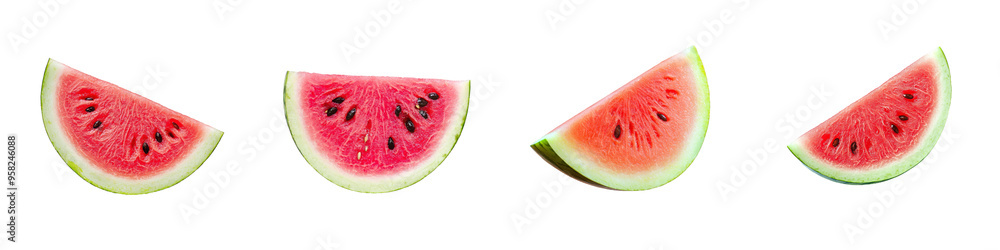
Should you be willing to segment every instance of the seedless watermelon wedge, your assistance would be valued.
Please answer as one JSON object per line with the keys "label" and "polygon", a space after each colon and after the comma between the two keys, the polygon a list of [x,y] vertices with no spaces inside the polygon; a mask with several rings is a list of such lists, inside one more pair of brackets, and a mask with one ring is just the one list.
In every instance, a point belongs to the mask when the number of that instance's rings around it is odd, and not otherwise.
{"label": "seedless watermelon wedge", "polygon": [[353,191],[373,193],[394,191],[412,185],[430,174],[449,154],[461,134],[468,109],[470,82],[433,79],[363,76],[331,75],[300,72],[288,72],[286,76],[284,101],[287,122],[292,136],[301,154],[314,169],[331,182]]}
{"label": "seedless watermelon wedge", "polygon": [[949,66],[942,50],[938,49],[924,56],[863,97],[804,134],[788,146],[789,150],[808,167],[821,175],[838,182],[860,184],[880,182],[896,177],[914,167],[928,155],[942,133],[948,115],[951,99],[951,79]]}
{"label": "seedless watermelon wedge", "polygon": [[709,118],[709,92],[704,68],[695,47],[690,48],[665,60],[559,126],[532,145],[534,150],[556,168],[577,179],[597,186],[620,190],[644,190],[654,188],[670,182],[686,170],[700,151],[707,129]]}
{"label": "seedless watermelon wedge", "polygon": [[85,180],[97,187],[112,192],[124,194],[142,194],[161,190],[176,184],[192,174],[210,155],[222,137],[222,132],[134,93],[76,70],[50,59],[47,65],[41,91],[41,105],[43,122],[49,138],[56,150],[69,167]]}

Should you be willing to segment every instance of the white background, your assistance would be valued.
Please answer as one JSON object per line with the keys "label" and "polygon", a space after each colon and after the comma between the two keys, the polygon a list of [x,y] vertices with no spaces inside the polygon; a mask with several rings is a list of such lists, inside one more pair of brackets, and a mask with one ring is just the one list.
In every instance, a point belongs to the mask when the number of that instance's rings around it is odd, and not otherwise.
{"label": "white background", "polygon": [[[634,249],[757,248],[958,249],[995,247],[1000,223],[996,157],[998,137],[995,114],[1000,66],[997,1],[756,1],[570,1],[401,1],[384,25],[370,13],[388,11],[389,1],[159,1],[60,1],[55,13],[41,6],[56,0],[4,2],[0,8],[0,118],[0,132],[19,135],[18,243],[2,242],[0,246],[24,249],[85,248],[118,249],[254,248],[279,249]],[[472,107],[465,130],[451,156],[431,176],[408,188],[388,194],[361,194],[341,188],[320,177],[300,156],[289,135],[281,109],[283,78],[287,70],[327,73],[469,79],[473,81]],[[606,191],[568,179],[537,156],[528,145],[568,118],[652,66],[692,44],[698,45],[708,76],[711,93],[711,121],[703,149],[687,172],[671,183],[647,192]],[[57,156],[43,130],[38,98],[45,62],[50,57],[90,74],[125,87],[226,132],[214,154],[198,171],[176,186],[150,194],[129,197],[99,190],[75,175]],[[833,183],[809,171],[783,147],[791,140],[832,115],[939,45],[945,50],[953,76],[953,100],[945,134],[930,157],[912,171],[887,182],[861,186]],[[367,28],[375,33],[348,59],[341,50]],[[239,172],[226,172],[226,164],[234,164]]]}

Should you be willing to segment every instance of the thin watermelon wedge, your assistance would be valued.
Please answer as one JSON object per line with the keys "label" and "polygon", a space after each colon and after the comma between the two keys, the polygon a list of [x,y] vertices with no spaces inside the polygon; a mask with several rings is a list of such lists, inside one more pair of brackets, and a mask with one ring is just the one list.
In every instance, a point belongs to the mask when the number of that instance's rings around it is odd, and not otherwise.
{"label": "thin watermelon wedge", "polygon": [[424,178],[437,168],[451,152],[462,132],[469,104],[470,81],[457,81],[436,79],[322,74],[290,71],[286,74],[284,102],[287,122],[292,136],[301,154],[316,171],[330,181],[349,190],[367,193],[378,193],[395,191],[412,185]]}
{"label": "thin watermelon wedge", "polygon": [[50,59],[47,64],[41,91],[41,108],[44,125],[49,138],[58,153],[71,169],[86,181],[97,187],[111,192],[125,194],[143,194],[165,189],[178,183],[193,173],[211,154],[222,137],[223,132],[113,84],[106,82]]}
{"label": "thin watermelon wedge", "polygon": [[565,122],[533,144],[532,148],[543,158],[559,170],[579,180],[596,186],[619,190],[645,190],[661,186],[681,175],[694,160],[700,150],[706,134],[709,118],[709,91],[703,64],[694,46],[665,60]]}
{"label": "thin watermelon wedge", "polygon": [[910,65],[881,85],[819,125],[810,130],[788,145],[789,150],[803,163],[816,173],[835,181],[854,184],[876,183],[897,177],[915,166],[929,154],[942,133],[949,111],[951,100],[951,78],[949,66],[943,51],[939,47]]}

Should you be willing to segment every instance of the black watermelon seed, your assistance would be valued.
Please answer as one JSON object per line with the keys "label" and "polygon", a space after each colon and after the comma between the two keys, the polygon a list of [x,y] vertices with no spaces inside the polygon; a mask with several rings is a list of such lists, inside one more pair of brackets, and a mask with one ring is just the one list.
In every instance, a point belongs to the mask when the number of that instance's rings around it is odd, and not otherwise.
{"label": "black watermelon seed", "polygon": [[174,128],[179,130],[179,126],[176,122],[172,122],[172,125]]}
{"label": "black watermelon seed", "polygon": [[172,138],[176,138],[174,134],[172,133],[174,132],[168,131],[168,136]]}
{"label": "black watermelon seed", "polygon": [[395,112],[395,116],[398,117],[399,117],[399,116],[401,112],[401,106],[399,105],[397,105],[394,112]]}
{"label": "black watermelon seed", "polygon": [[667,121],[668,119],[666,115],[665,117],[665,115],[661,113],[657,113],[657,117],[661,120],[663,121]]}
{"label": "black watermelon seed", "polygon": [[614,132],[614,137],[617,139],[619,139],[621,135],[621,127],[620,125],[616,125]]}
{"label": "black watermelon seed", "polygon": [[899,115],[898,118],[903,121],[907,121],[908,119],[908,117],[904,115]]}
{"label": "black watermelon seed", "polygon": [[852,142],[850,146],[850,149],[852,154],[856,154],[857,147],[857,143],[856,142]]}
{"label": "black watermelon seed", "polygon": [[92,127],[95,129],[99,128],[102,124],[102,121],[99,120],[95,122]]}
{"label": "black watermelon seed", "polygon": [[392,137],[389,137],[388,140],[388,149],[393,150],[395,146],[395,145],[394,141]]}
{"label": "black watermelon seed", "polygon": [[337,113],[338,112],[338,108],[336,107],[332,107],[326,110],[326,116],[331,116]]}
{"label": "black watermelon seed", "polygon": [[424,107],[428,105],[428,101],[426,99],[422,98],[418,98],[417,103],[418,107]]}
{"label": "black watermelon seed", "polygon": [[88,97],[84,98],[85,100],[90,101],[95,100],[91,97]]}
{"label": "black watermelon seed", "polygon": [[411,119],[407,118],[404,123],[405,126],[408,131],[409,132],[411,133],[415,131],[415,126],[412,121]]}
{"label": "black watermelon seed", "polygon": [[912,94],[903,94],[903,97],[906,99],[912,99],[914,98]]}
{"label": "black watermelon seed", "polygon": [[419,113],[424,119],[428,119],[428,115],[426,111],[424,110],[420,110]]}
{"label": "black watermelon seed", "polygon": [[159,132],[155,132],[154,137],[157,142],[160,143],[162,142],[162,136]]}
{"label": "black watermelon seed", "polygon": [[352,120],[356,112],[356,108],[352,108],[346,115],[345,120],[345,122],[348,121]]}
{"label": "black watermelon seed", "polygon": [[428,96],[431,100],[435,100],[439,99],[439,95],[436,92],[432,92],[428,94]]}
{"label": "black watermelon seed", "polygon": [[332,100],[332,102],[337,103],[339,104],[344,102],[346,100],[342,97],[336,97],[336,98]]}
{"label": "black watermelon seed", "polygon": [[835,138],[831,143],[831,147],[837,147],[839,146],[839,142],[840,142],[839,138]]}
{"label": "black watermelon seed", "polygon": [[898,127],[896,125],[892,124],[890,124],[890,126],[893,132],[898,134],[899,132]]}
{"label": "black watermelon seed", "polygon": [[91,112],[95,111],[95,107],[93,106],[89,106],[91,107],[88,107],[84,110],[89,113],[90,112]]}
{"label": "black watermelon seed", "polygon": [[145,142],[144,141],[142,145],[142,149],[146,155],[147,154],[148,154],[150,149],[148,144]]}

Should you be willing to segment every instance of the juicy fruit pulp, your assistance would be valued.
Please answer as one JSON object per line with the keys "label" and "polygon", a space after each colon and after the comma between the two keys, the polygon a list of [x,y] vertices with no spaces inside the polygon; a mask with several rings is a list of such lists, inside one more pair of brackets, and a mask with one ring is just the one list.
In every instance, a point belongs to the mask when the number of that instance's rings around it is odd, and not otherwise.
{"label": "juicy fruit pulp", "polygon": [[537,153],[558,169],[584,182],[618,190],[642,190],[654,188],[669,182],[681,174],[693,161],[701,147],[707,128],[709,116],[709,93],[703,66],[695,48],[691,48],[667,59],[559,126],[532,146]]}
{"label": "juicy fruit pulp", "polygon": [[329,180],[348,189],[361,192],[385,192],[397,190],[415,183],[430,173],[445,159],[461,134],[468,106],[469,82],[432,79],[362,76],[331,75],[300,72],[289,72],[286,79],[285,94],[286,117],[293,137],[301,153],[318,172]]}
{"label": "juicy fruit pulp", "polygon": [[95,186],[115,193],[134,194],[148,193],[169,187],[184,179],[200,166],[214,149],[222,135],[220,131],[119,87],[93,77],[50,59],[47,67],[41,95],[43,118],[50,139],[62,158],[76,173]]}
{"label": "juicy fruit pulp", "polygon": [[792,153],[815,172],[836,181],[861,184],[879,182],[893,178],[912,168],[926,156],[935,144],[943,129],[949,109],[951,92],[950,71],[943,52],[939,49],[921,58],[860,99],[800,137],[789,146]]}

